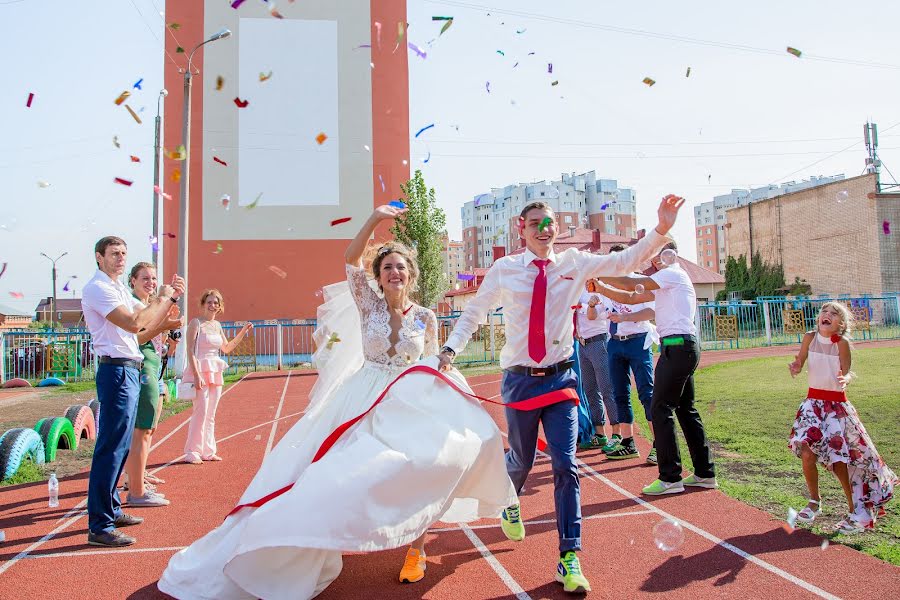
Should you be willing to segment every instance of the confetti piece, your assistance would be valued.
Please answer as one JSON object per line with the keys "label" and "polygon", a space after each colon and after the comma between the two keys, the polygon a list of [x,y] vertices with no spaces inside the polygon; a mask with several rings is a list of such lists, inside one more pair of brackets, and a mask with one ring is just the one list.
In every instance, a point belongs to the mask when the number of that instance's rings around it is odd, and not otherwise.
{"label": "confetti piece", "polygon": [[371,44],[359,44],[355,49],[367,48],[371,48],[372,47]]}
{"label": "confetti piece", "polygon": [[136,112],[128,105],[126,103],[125,107],[130,114],[133,118],[138,124],[142,124],[142,122],[140,118]]}
{"label": "confetti piece", "polygon": [[607,203],[602,205],[601,205],[600,209],[601,211],[605,211],[609,206],[609,203]]}
{"label": "confetti piece", "polygon": [[184,145],[182,144],[175,150],[165,150],[165,154],[169,159],[179,161],[184,161],[186,157],[186,150]]}
{"label": "confetti piece", "polygon": [[324,144],[328,137],[324,132],[320,132],[315,138],[316,142],[320,145]]}
{"label": "confetti piece", "polygon": [[399,209],[404,209],[406,208],[406,204],[400,200],[392,200],[392,201],[388,203],[388,205]]}
{"label": "confetti piece", "polygon": [[214,254],[220,254],[223,252],[223,248],[221,243],[217,243],[216,245],[216,249],[214,252]]}
{"label": "confetti piece", "polygon": [[269,70],[268,74],[266,74],[262,72],[259,73],[259,81],[262,82],[269,80],[272,76],[273,75],[273,71]]}
{"label": "confetti piece", "polygon": [[153,235],[149,236],[149,240],[151,247],[152,250],[158,252],[159,248],[158,242],[158,238]]}
{"label": "confetti piece", "polygon": [[418,138],[423,132],[431,128],[435,127],[435,126],[434,122],[422,128],[416,133],[414,137]]}
{"label": "confetti piece", "polygon": [[44,189],[42,188],[47,188],[51,185],[48,181],[39,180],[37,183],[38,187]]}
{"label": "confetti piece", "polygon": [[142,90],[142,86],[143,78],[141,78],[133,84],[133,89]]}
{"label": "confetti piece", "polygon": [[337,225],[351,221],[352,217],[346,217],[337,219],[331,221],[331,225],[332,227]]}
{"label": "confetti piece", "polygon": [[559,82],[558,80],[553,80],[555,81],[551,82],[551,86],[557,86]]}
{"label": "confetti piece", "polygon": [[247,205],[246,208],[247,210],[253,209],[257,206],[263,194],[260,192],[253,202]]}
{"label": "confetti piece", "polygon": [[172,172],[171,177],[171,181],[175,182],[179,182],[181,179],[181,173],[180,169],[174,169]]}
{"label": "confetti piece", "polygon": [[185,49],[183,47],[179,46],[177,46],[176,49],[176,53],[185,53]]}
{"label": "confetti piece", "polygon": [[243,4],[245,0],[234,0],[231,4],[232,9],[237,9]]}
{"label": "confetti piece", "polygon": [[26,103],[26,107],[27,107],[31,108],[34,97],[34,93],[29,93]]}
{"label": "confetti piece", "polygon": [[116,177],[115,176],[114,181],[114,182],[122,185],[130,187],[133,183],[133,182],[122,178]]}
{"label": "confetti piece", "polygon": [[441,35],[449,29],[453,24],[453,20],[451,17],[451,19],[447,21],[441,29],[439,33],[439,37]]}
{"label": "confetti piece", "polygon": [[518,66],[519,62],[516,62],[513,66],[513,68],[516,68]]}
{"label": "confetti piece", "polygon": [[448,21],[453,19],[455,17],[443,16],[432,16],[432,21]]}
{"label": "confetti piece", "polygon": [[158,186],[154,186],[154,192],[159,195],[166,200],[172,200],[172,196],[168,193],[164,193],[162,189]]}
{"label": "confetti piece", "polygon": [[248,106],[249,102],[248,100],[240,100],[240,98],[235,96],[234,101],[234,102],[238,108],[245,108]]}
{"label": "confetti piece", "polygon": [[427,163],[430,161],[431,155],[430,151],[429,151],[426,158],[424,160],[423,158],[423,163]]}
{"label": "confetti piece", "polygon": [[125,90],[121,93],[119,97],[114,101],[115,105],[120,105],[131,95],[130,91]]}
{"label": "confetti piece", "polygon": [[786,51],[791,54],[798,58],[800,58],[802,54],[803,53],[799,50],[795,48],[791,47],[787,47]]}
{"label": "confetti piece", "polygon": [[170,239],[175,239],[177,234],[165,232],[167,233],[162,234],[166,237]]}
{"label": "confetti piece", "polygon": [[540,232],[542,232],[548,227],[549,227],[553,220],[549,217],[545,217],[539,224],[538,228]]}
{"label": "confetti piece", "polygon": [[0,268],[0,276],[1,278],[7,269],[8,263],[6,262],[4,262]]}
{"label": "confetti piece", "polygon": [[500,54],[500,55],[505,57],[505,55],[504,51],[500,50],[496,50],[496,53]]}
{"label": "confetti piece", "polygon": [[220,199],[220,203],[223,207],[225,210],[229,210],[231,199],[229,195],[224,193]]}
{"label": "confetti piece", "polygon": [[687,67],[686,75],[685,76],[686,78],[690,76],[691,72],[691,66]]}
{"label": "confetti piece", "polygon": [[551,74],[553,73],[553,65],[552,63],[548,63],[548,73]]}
{"label": "confetti piece", "polygon": [[12,298],[17,299],[24,299],[24,295],[20,292],[18,292],[10,291],[9,294]]}
{"label": "confetti piece", "polygon": [[275,274],[279,277],[283,279],[287,278],[287,272],[286,272],[278,267],[273,265],[268,266],[268,270]]}
{"label": "confetti piece", "polygon": [[341,342],[341,341],[337,333],[332,333],[329,338],[326,344],[326,349],[331,350],[334,344],[337,343]]}
{"label": "confetti piece", "polygon": [[380,184],[381,184],[382,192],[385,192],[385,184],[383,178],[381,174],[379,174],[378,177]]}
{"label": "confetti piece", "polygon": [[397,43],[398,48],[402,42],[405,34],[405,28],[403,22],[398,22],[397,27],[398,25]]}
{"label": "confetti piece", "polygon": [[132,155],[130,155],[130,158],[131,162],[135,163],[139,163],[141,162],[139,157]]}
{"label": "confetti piece", "polygon": [[215,156],[213,158],[214,162],[215,162],[227,167],[227,163],[219,158]]}
{"label": "confetti piece", "polygon": [[422,49],[416,45],[411,42],[408,42],[408,48],[414,51],[420,58],[425,59],[427,58],[427,53]]}
{"label": "confetti piece", "polygon": [[488,80],[486,83],[486,89],[487,93],[490,93],[490,83]]}
{"label": "confetti piece", "polygon": [[225,82],[224,77],[220,76],[216,76],[216,85],[215,90],[217,91],[221,91],[223,87]]}
{"label": "confetti piece", "polygon": [[467,281],[471,281],[475,279],[475,275],[473,274],[466,274],[460,273],[456,276],[458,280]]}
{"label": "confetti piece", "polygon": [[118,136],[113,136],[113,143],[116,148],[120,148],[121,147],[119,142],[118,140]]}
{"label": "confetti piece", "polygon": [[646,77],[643,79],[643,83],[651,87],[656,83],[652,78]]}
{"label": "confetti piece", "polygon": [[367,145],[363,145],[364,149],[368,152],[371,152],[371,150],[369,146]]}
{"label": "confetti piece", "polygon": [[181,26],[178,22],[173,22],[168,24],[169,28],[175,31],[179,30]]}
{"label": "confetti piece", "polygon": [[269,11],[271,16],[278,19],[284,19],[284,17],[276,8],[275,4],[274,3],[270,6]]}
{"label": "confetti piece", "polygon": [[890,222],[886,220],[882,222],[883,230],[883,231],[885,235],[890,235],[891,233],[890,226]]}
{"label": "confetti piece", "polygon": [[571,309],[574,310],[578,310],[582,308],[582,304],[578,304],[570,306]]}
{"label": "confetti piece", "polygon": [[375,20],[374,24],[376,31],[376,38],[379,49],[380,49],[381,45],[381,37],[382,25],[380,22],[376,21]]}
{"label": "confetti piece", "polygon": [[516,34],[522,34],[526,32],[528,30],[526,29],[522,29],[520,30],[516,30]]}
{"label": "confetti piece", "polygon": [[829,546],[829,540],[824,538],[820,547],[822,551],[825,551]]}
{"label": "confetti piece", "polygon": [[563,276],[561,275],[560,277],[561,279],[573,281],[574,279],[573,277],[569,276]]}

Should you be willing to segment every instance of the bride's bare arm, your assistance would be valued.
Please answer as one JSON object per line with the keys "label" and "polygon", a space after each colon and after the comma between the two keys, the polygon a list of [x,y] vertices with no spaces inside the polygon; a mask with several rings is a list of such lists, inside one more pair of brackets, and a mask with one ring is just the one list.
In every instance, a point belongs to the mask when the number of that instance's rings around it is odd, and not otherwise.
{"label": "bride's bare arm", "polygon": [[383,205],[376,208],[364,224],[345,252],[345,263],[355,266],[361,266],[361,260],[367,244],[380,221],[390,219],[394,219],[406,212],[407,209],[399,209],[395,207],[387,205]]}

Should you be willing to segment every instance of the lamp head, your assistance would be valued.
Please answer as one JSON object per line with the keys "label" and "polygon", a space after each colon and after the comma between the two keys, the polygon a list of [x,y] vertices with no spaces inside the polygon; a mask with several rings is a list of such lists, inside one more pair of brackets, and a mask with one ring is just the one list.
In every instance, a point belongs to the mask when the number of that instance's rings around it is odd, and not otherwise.
{"label": "lamp head", "polygon": [[208,41],[214,41],[225,38],[230,37],[232,33],[230,29],[226,28],[225,27],[211,36]]}
{"label": "lamp head", "polygon": [[160,96],[165,97],[167,97],[168,93],[169,92],[165,89],[162,89],[160,92]]}

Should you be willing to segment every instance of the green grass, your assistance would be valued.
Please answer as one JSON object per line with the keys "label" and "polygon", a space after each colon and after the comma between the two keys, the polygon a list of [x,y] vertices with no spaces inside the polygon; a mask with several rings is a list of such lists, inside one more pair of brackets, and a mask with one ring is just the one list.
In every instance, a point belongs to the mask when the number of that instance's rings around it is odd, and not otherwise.
{"label": "green grass", "polygon": [[45,478],[43,468],[30,460],[24,460],[21,464],[17,472],[11,477],[2,481],[0,487],[9,486],[39,481]]}
{"label": "green grass", "polygon": [[[807,385],[806,372],[794,379],[789,376],[785,357],[772,357],[720,364],[700,369],[695,376],[696,402],[714,451],[719,483],[726,494],[769,512],[776,519],[785,520],[788,507],[800,508],[806,504],[806,488],[800,462],[787,447],[787,438],[798,407],[805,396]],[[859,377],[850,387],[848,395],[884,460],[896,471],[900,466],[900,405],[897,401],[897,391],[900,387],[900,348],[866,348],[853,351],[853,369]],[[826,529],[841,518],[846,510],[844,497],[836,478],[820,467],[820,489],[825,511],[812,528],[814,532],[900,566],[900,519],[896,503],[888,504],[888,515],[878,521],[875,531],[856,536],[838,536]],[[690,459],[681,438],[682,457],[687,469],[691,468]],[[643,419],[636,419],[644,435],[649,435],[647,424]]]}

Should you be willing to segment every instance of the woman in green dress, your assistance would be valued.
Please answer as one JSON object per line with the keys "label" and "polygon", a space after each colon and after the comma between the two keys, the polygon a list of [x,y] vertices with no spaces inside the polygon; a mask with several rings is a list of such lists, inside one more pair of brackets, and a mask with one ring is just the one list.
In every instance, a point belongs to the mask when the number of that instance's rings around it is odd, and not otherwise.
{"label": "woman in green dress", "polygon": [[[164,506],[170,504],[163,494],[157,492],[154,484],[164,482],[145,473],[153,433],[157,425],[160,409],[159,379],[161,366],[161,352],[169,330],[179,328],[182,324],[177,307],[173,305],[166,317],[158,324],[137,335],[143,358],[140,380],[140,392],[136,413],[135,427],[128,457],[125,464],[128,489],[127,504],[134,507],[147,506]],[[157,271],[152,263],[140,262],[131,269],[129,281],[134,297],[146,305],[157,289]]]}

